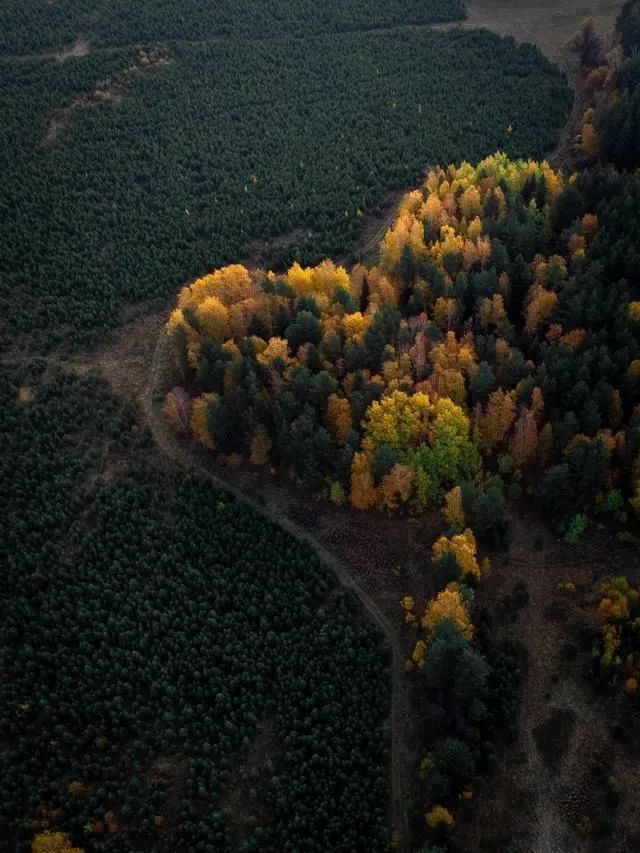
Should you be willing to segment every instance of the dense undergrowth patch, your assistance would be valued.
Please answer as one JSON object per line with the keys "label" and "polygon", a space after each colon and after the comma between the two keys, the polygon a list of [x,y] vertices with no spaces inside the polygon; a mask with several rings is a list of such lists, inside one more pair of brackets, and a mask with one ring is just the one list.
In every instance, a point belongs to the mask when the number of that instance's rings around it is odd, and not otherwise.
{"label": "dense undergrowth patch", "polygon": [[[0,603],[0,850],[26,849],[34,831],[63,831],[86,850],[125,851],[143,848],[227,852],[239,833],[246,851],[387,849],[388,737],[383,727],[390,695],[384,648],[375,630],[358,617],[358,607],[309,549],[226,494],[189,475],[178,483],[149,463],[148,438],[109,393],[103,380],[58,374],[47,382],[35,371],[2,377],[0,392],[2,551],[5,566]],[[268,746],[253,748],[267,730]]]}
{"label": "dense undergrowth patch", "polygon": [[569,106],[570,94],[559,72],[531,45],[517,45],[484,32],[394,32],[339,34],[247,44],[240,41],[205,45],[182,44],[172,49],[170,60],[143,67],[135,49],[57,62],[2,62],[0,158],[3,192],[0,204],[0,303],[4,316],[2,339],[8,345],[19,335],[33,335],[39,343],[74,345],[94,341],[120,321],[122,305],[167,295],[181,283],[219,264],[249,255],[255,242],[282,238],[278,256],[282,264],[344,254],[358,235],[363,213],[376,210],[389,190],[411,185],[429,163],[476,159],[499,147],[514,156],[540,155],[552,148]]}

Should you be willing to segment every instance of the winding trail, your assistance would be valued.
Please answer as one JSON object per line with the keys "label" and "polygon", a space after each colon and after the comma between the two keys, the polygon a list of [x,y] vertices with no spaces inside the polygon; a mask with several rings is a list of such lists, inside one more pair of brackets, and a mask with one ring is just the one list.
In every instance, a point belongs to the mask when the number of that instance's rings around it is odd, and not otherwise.
{"label": "winding trail", "polygon": [[407,764],[404,758],[407,739],[408,691],[403,668],[405,653],[399,641],[396,627],[380,608],[358,579],[354,577],[340,560],[322,545],[308,532],[290,518],[283,505],[273,499],[262,505],[238,487],[217,474],[213,469],[196,458],[187,445],[180,442],[165,423],[156,399],[170,371],[166,335],[161,331],[155,346],[150,367],[148,383],[139,400],[143,416],[159,449],[172,461],[187,469],[196,469],[218,488],[231,492],[235,497],[249,504],[253,510],[312,547],[327,566],[331,569],[342,586],[356,594],[366,612],[382,631],[391,650],[391,685],[392,689],[390,718],[391,748],[391,801],[390,805],[391,825],[397,853],[408,853],[410,846],[409,822],[407,812],[408,794]]}

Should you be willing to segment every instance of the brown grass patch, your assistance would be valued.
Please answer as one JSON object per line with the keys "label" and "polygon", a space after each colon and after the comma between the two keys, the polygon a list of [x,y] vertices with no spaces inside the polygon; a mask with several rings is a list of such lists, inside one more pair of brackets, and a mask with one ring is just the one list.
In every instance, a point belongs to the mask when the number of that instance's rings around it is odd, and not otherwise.
{"label": "brown grass patch", "polygon": [[468,18],[463,23],[445,24],[439,28],[485,28],[504,36],[510,36],[520,42],[533,42],[553,61],[563,63],[567,42],[585,18],[594,17],[599,33],[604,33],[611,29],[623,4],[623,0],[559,0],[555,3],[545,0],[467,0]]}

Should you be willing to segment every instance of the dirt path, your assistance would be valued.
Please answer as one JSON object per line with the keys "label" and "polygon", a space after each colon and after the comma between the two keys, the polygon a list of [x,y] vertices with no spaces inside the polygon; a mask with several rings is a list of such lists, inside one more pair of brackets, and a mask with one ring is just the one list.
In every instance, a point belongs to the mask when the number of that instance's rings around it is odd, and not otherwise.
{"label": "dirt path", "polygon": [[289,517],[286,508],[286,502],[275,500],[270,493],[264,505],[256,501],[239,487],[220,476],[209,466],[198,460],[186,445],[181,444],[163,420],[158,397],[168,374],[167,339],[162,331],[156,343],[150,368],[148,383],[139,400],[144,418],[158,447],[169,459],[183,467],[197,470],[217,487],[231,492],[235,497],[248,503],[254,511],[285,529],[292,535],[310,545],[334,573],[341,584],[357,595],[364,609],[383,632],[392,653],[391,668],[392,695],[390,719],[391,745],[391,818],[392,830],[397,841],[395,848],[399,853],[408,853],[410,847],[409,824],[407,812],[408,798],[407,763],[405,759],[407,718],[408,714],[408,687],[404,673],[405,652],[399,640],[397,628],[382,610],[354,574],[313,536]]}

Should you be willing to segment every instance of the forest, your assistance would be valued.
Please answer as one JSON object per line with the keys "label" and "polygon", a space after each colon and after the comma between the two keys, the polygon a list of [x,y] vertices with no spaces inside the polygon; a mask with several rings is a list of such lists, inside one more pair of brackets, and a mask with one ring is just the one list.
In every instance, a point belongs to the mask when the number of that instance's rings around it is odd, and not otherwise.
{"label": "forest", "polygon": [[[346,253],[359,235],[363,215],[380,209],[387,193],[417,181],[427,163],[481,157],[499,147],[514,156],[540,155],[551,148],[569,109],[570,92],[560,73],[532,45],[516,45],[486,32],[437,33],[395,30],[281,38],[252,44],[249,52],[242,41],[201,44],[182,42],[162,52],[123,47],[57,63],[46,60],[0,61],[4,83],[0,95],[0,173],[3,183],[0,222],[5,238],[0,245],[1,339],[6,346],[34,339],[38,346],[71,348],[96,342],[121,322],[125,306],[172,295],[180,284],[226,262],[250,256],[265,241],[281,239],[277,260],[285,266],[295,260],[307,263]],[[501,98],[486,97],[500,79]]]}
{"label": "forest", "polygon": [[327,260],[312,268],[294,264],[283,276],[232,264],[183,287],[167,327],[181,381],[167,396],[166,413],[178,430],[190,430],[201,443],[226,455],[238,453],[286,471],[311,492],[357,508],[418,511],[462,505],[481,525],[474,530],[498,544],[504,535],[505,500],[534,490],[544,511],[571,536],[583,531],[589,516],[633,512],[640,507],[639,335],[640,305],[637,280],[640,256],[632,238],[640,226],[640,181],[607,168],[566,177],[532,161],[513,161],[498,153],[477,164],[431,170],[421,188],[406,195],[381,245],[378,264],[370,269],[358,264],[349,272]]}
{"label": "forest", "polygon": [[[139,428],[132,413],[111,395],[104,380],[59,374],[43,381],[43,365],[1,380],[2,551],[6,566],[0,606],[0,850],[25,850],[35,831],[67,834],[88,850],[174,849],[216,853],[229,850],[264,851],[384,849],[387,837],[388,678],[382,639],[368,623],[353,620],[358,607],[309,548],[199,478],[184,476],[178,482],[151,463],[149,434]],[[268,746],[252,752],[258,740]]]}
{"label": "forest", "polygon": [[219,38],[250,39],[270,39],[286,34],[305,36],[317,33],[422,25],[463,19],[467,14],[462,0],[365,0],[328,1],[319,6],[309,0],[269,0],[259,3],[254,0],[223,0],[214,4],[203,0],[149,0],[134,2],[96,0],[90,13],[82,0],[72,0],[44,5],[36,0],[3,0],[3,28],[0,34],[0,53],[12,55],[39,51],[73,42],[80,33],[90,33],[97,44],[105,46],[127,45],[158,40],[200,42]]}
{"label": "forest", "polygon": [[[547,849],[636,849],[637,784],[640,586],[637,521],[640,510],[640,72],[640,2],[626,0],[613,35],[586,21],[570,43],[579,77],[570,80],[533,45],[458,26],[467,16],[462,0],[212,2],[207,0],[0,1],[0,496],[3,581],[0,590],[0,851],[8,853],[233,853],[386,853],[526,853]],[[570,141],[570,168],[557,165],[560,133]]]}
{"label": "forest", "polygon": [[619,38],[614,40],[612,45],[603,44],[594,27],[587,22],[576,36],[576,45],[588,70],[587,87],[590,103],[584,114],[581,141],[583,150],[590,159],[614,164],[620,168],[633,169],[640,165],[640,58],[638,51],[640,44],[640,6],[629,0],[623,7],[618,23]]}

